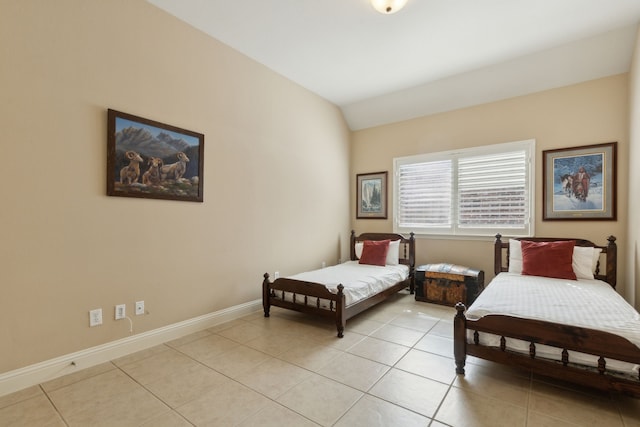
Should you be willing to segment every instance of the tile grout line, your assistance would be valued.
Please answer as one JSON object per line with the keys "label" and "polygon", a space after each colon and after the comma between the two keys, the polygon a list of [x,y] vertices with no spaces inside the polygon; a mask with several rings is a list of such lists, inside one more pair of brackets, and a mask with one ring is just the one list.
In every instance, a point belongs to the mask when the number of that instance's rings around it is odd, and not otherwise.
{"label": "tile grout line", "polygon": [[[184,417],[184,415],[176,410],[178,408],[174,408],[157,395],[151,390],[134,378],[127,372],[119,366],[116,365],[117,369],[119,369],[123,374],[129,378],[143,389],[148,393],[159,401],[166,406],[170,410],[167,412],[174,412],[191,425],[195,426],[194,424]],[[149,420],[143,422],[145,423],[149,421]],[[143,360],[147,358],[141,359]],[[167,344],[162,344],[165,345]]]}
{"label": "tile grout line", "polygon": [[[181,351],[181,350],[176,347],[169,347],[196,362],[202,366],[215,372],[238,384],[243,387],[248,389],[258,394],[272,402],[316,424],[315,422],[304,415],[284,405],[259,391],[252,388],[231,377],[224,373],[217,370],[194,358],[190,355]],[[278,357],[276,357],[233,340],[232,340],[240,345],[252,350],[260,352],[275,359]],[[292,365],[316,374],[320,375],[315,372],[300,366],[293,364]],[[217,332],[211,332],[212,335],[217,335],[223,338],[231,339],[218,334]],[[177,411],[177,408],[172,408],[172,410],[184,418],[184,417],[181,413]],[[267,362],[267,359],[257,364],[254,368],[259,366]],[[261,408],[253,414],[250,414],[249,417],[258,413],[263,409]],[[280,359],[278,359],[286,363],[291,363]],[[164,403],[171,408],[167,403],[160,399]],[[285,390],[281,395],[287,392]],[[186,401],[182,406],[188,403]],[[194,398],[190,402],[198,398]],[[296,386],[294,385],[289,390]],[[220,356],[224,354],[225,353],[221,353]]]}
{"label": "tile grout line", "polygon": [[37,385],[44,394],[47,399],[53,407],[58,415],[66,426],[69,427],[69,424],[66,419],[55,404],[49,395],[44,389],[41,384]]}
{"label": "tile grout line", "polygon": [[531,400],[531,394],[533,389],[533,385],[532,380],[533,377],[531,373],[529,373],[528,390],[526,403],[525,412],[525,427],[527,427],[529,423],[529,408]]}

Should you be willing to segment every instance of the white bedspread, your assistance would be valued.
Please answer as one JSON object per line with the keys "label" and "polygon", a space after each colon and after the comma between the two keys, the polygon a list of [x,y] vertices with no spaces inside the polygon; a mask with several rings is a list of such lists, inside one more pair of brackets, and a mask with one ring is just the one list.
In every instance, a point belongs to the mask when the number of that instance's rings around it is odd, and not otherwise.
{"label": "white bedspread", "polygon": [[[609,332],[624,337],[640,348],[640,314],[629,304],[609,285],[602,281],[581,279],[576,281],[530,276],[504,272],[496,276],[469,308],[465,316],[470,319],[477,319],[490,314],[498,314],[565,324]],[[570,360],[591,365],[598,364],[595,356],[574,353],[570,352]],[[544,357],[558,358],[561,350],[539,345],[537,353]],[[519,351],[528,352],[528,343],[513,339],[507,339],[508,347]],[[481,334],[481,344],[499,346],[499,337]],[[638,366],[613,364],[612,368],[627,372],[638,372]]]}
{"label": "white bedspread", "polygon": [[337,287],[340,283],[344,286],[345,302],[347,306],[366,298],[392,286],[397,283],[407,279],[409,274],[409,268],[405,265],[395,265],[379,266],[360,264],[356,260],[337,265],[289,276],[287,278],[323,284],[331,293],[337,293]]}

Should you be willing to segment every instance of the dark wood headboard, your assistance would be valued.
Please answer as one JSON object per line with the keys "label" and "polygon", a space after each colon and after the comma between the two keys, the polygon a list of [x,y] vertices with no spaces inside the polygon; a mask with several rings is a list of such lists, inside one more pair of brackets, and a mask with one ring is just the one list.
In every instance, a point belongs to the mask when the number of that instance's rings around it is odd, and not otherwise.
{"label": "dark wood headboard", "polygon": [[415,240],[414,233],[410,233],[410,237],[408,238],[400,234],[392,233],[364,233],[357,236],[356,235],[354,230],[351,231],[350,248],[350,258],[353,262],[358,259],[355,252],[355,243],[367,240],[375,241],[384,240],[393,240],[391,241],[401,240],[401,247],[399,260],[401,264],[408,265],[412,274],[415,266]]}
{"label": "dark wood headboard", "polygon": [[[608,236],[608,245],[604,246],[597,245],[590,241],[582,239],[564,238],[528,237],[518,238],[514,240],[521,240],[537,242],[562,241],[576,241],[576,246],[589,247],[593,247],[601,249],[606,261],[605,270],[604,275],[600,271],[600,259],[594,275],[596,279],[604,281],[608,283],[615,289],[617,281],[617,251],[616,238],[613,236]],[[508,271],[509,249],[509,245],[508,241],[504,242],[501,240],[502,235],[497,233],[494,245],[494,274]]]}

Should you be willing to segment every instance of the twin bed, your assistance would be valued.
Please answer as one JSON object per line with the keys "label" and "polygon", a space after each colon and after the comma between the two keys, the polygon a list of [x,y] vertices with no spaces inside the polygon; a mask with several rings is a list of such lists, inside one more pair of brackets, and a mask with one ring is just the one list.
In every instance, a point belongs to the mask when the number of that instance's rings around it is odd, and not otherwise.
{"label": "twin bed", "polygon": [[[454,319],[454,352],[457,374],[465,374],[465,360],[468,355],[500,363],[524,368],[535,373],[603,390],[620,392],[640,397],[640,315],[616,291],[616,246],[614,237],[609,237],[607,246],[599,246],[585,240],[540,238],[514,239],[504,243],[497,234],[495,244],[495,277],[486,289],[468,309],[461,302],[456,305],[457,314]],[[546,277],[531,275],[526,269],[531,246],[540,252],[553,245],[575,242],[573,259],[569,258],[569,267],[577,277],[557,278],[564,273],[553,272]],[[557,257],[553,255],[538,258],[538,267],[554,270]],[[606,260],[605,268],[601,274],[601,260]]]}
{"label": "twin bed", "polygon": [[[333,266],[271,281],[267,272],[263,276],[263,307],[265,317],[270,317],[270,307],[275,306],[328,318],[335,321],[338,337],[343,337],[345,325],[348,319],[385,300],[399,291],[409,287],[411,293],[414,292],[415,243],[413,232],[408,238],[402,235],[393,233],[364,233],[358,236],[352,230],[350,240],[350,261]],[[385,243],[388,247],[383,265],[362,264],[370,242]]]}
{"label": "twin bed", "polygon": [[[458,302],[454,322],[454,355],[457,374],[465,374],[466,355],[523,368],[535,373],[603,390],[614,391],[640,397],[640,315],[615,290],[617,279],[616,265],[617,251],[614,237],[609,237],[606,247],[579,239],[529,238],[515,239],[505,242],[497,234],[494,246],[494,268],[496,276],[469,308]],[[270,307],[275,306],[332,319],[336,325],[338,337],[343,337],[346,321],[407,287],[414,292],[415,242],[413,232],[409,238],[395,233],[365,233],[358,236],[351,232],[350,261],[339,265],[270,281],[268,273],[263,276],[263,305],[265,318],[270,316]],[[383,265],[362,264],[362,245],[373,242],[389,241],[389,255]],[[567,258],[567,244],[572,248]]]}

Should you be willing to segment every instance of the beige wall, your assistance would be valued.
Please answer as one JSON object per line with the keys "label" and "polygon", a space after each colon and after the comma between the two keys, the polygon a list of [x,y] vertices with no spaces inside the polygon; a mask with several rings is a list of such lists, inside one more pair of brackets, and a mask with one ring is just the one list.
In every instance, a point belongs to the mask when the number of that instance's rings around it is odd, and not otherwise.
{"label": "beige wall", "polygon": [[627,253],[627,275],[629,284],[627,295],[628,300],[634,302],[636,307],[640,306],[640,223],[638,219],[640,215],[640,170],[636,165],[640,165],[640,33],[639,31],[636,42],[630,74],[630,136],[629,165],[635,165],[629,169],[628,189],[629,209],[629,219]]}
{"label": "beige wall", "polygon": [[[388,220],[355,220],[355,174],[389,170],[389,198],[393,194],[393,158],[410,155],[529,139],[536,139],[536,208],[536,236],[582,237],[604,245],[608,235],[616,235],[619,248],[619,291],[624,294],[626,286],[624,275],[626,266],[627,232],[628,157],[629,153],[628,75],[624,74],[525,96],[355,132],[352,137],[352,181],[351,204],[352,220],[355,228],[380,231],[392,229],[391,206]],[[618,221],[542,221],[542,150],[579,146],[613,141],[618,141]],[[417,243],[417,264],[443,262],[450,262],[484,269],[488,280],[493,277],[493,248],[491,240],[449,240],[429,238],[420,238]]]}
{"label": "beige wall", "polygon": [[[83,0],[32,1],[0,0],[0,124],[3,164],[0,170],[0,221],[2,225],[0,283],[2,291],[0,317],[0,373],[128,336],[129,322],[113,320],[114,304],[125,303],[131,315],[134,301],[144,299],[149,315],[133,317],[135,334],[261,298],[261,277],[265,271],[289,274],[335,262],[346,251],[349,228],[349,132],[338,108],[142,0],[87,1]],[[204,174],[204,203],[106,197],[106,135],[107,107],[205,134]],[[88,310],[103,307],[104,325],[88,328]]]}

